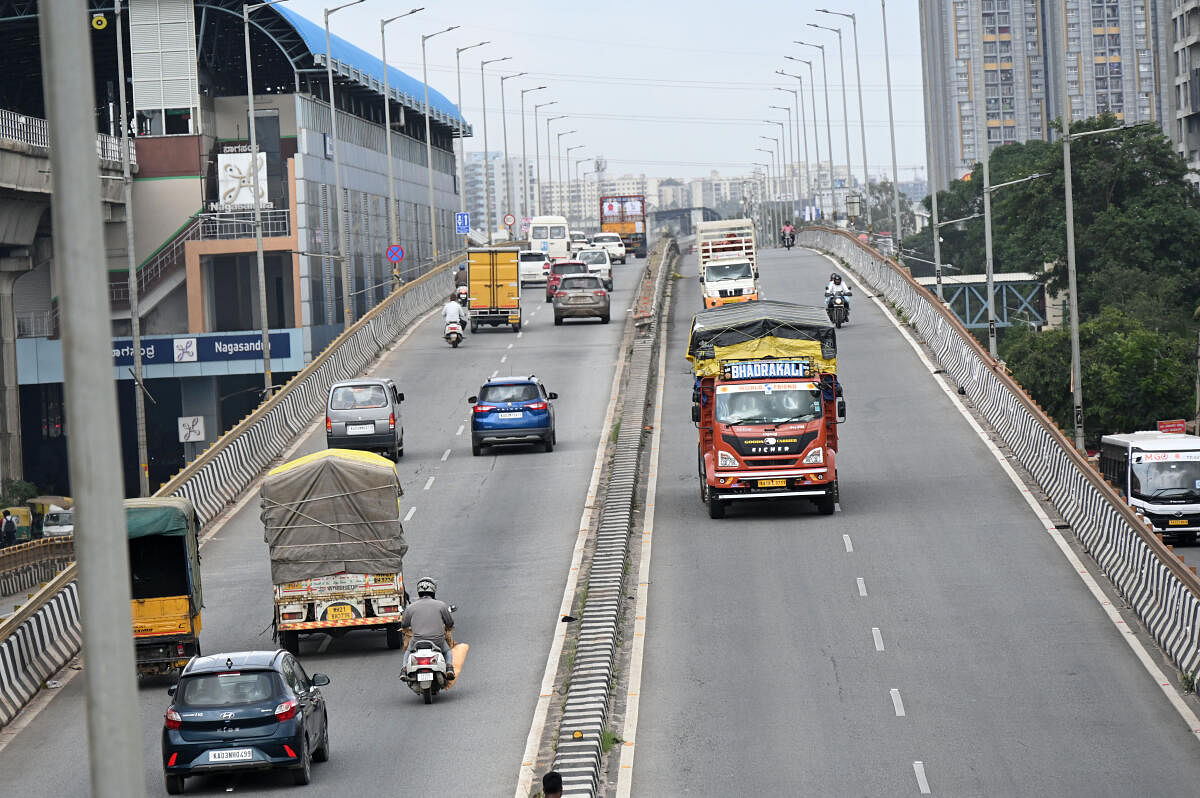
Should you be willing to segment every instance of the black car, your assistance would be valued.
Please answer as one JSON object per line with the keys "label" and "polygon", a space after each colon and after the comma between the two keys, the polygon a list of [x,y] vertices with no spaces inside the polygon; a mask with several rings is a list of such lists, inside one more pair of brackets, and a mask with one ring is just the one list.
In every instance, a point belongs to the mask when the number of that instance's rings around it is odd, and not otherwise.
{"label": "black car", "polygon": [[183,670],[178,683],[169,690],[174,700],[166,712],[162,740],[162,753],[166,791],[170,794],[182,794],[186,776],[241,770],[290,769],[295,784],[307,784],[311,779],[311,763],[325,761],[329,754],[328,717],[320,687],[329,684],[329,677],[315,672],[310,678],[296,658],[284,650],[225,653],[192,658]]}

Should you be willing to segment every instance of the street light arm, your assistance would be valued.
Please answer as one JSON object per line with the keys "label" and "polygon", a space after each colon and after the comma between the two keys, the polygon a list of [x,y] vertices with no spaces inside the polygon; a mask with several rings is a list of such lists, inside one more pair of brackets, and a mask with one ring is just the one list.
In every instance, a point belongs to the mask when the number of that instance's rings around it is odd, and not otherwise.
{"label": "street light arm", "polygon": [[459,48],[456,48],[456,56],[468,50],[472,49],[491,43],[490,40],[486,40],[474,44]]}
{"label": "street light arm", "polygon": [[422,44],[429,39],[442,34],[459,28],[461,26],[455,25],[438,31],[434,33],[422,35]]}
{"label": "street light arm", "polygon": [[981,213],[976,213],[971,215],[955,219],[944,221],[937,223],[936,228],[940,229],[942,227],[953,224],[958,223],[977,218],[982,218],[983,214]]}
{"label": "street light arm", "polygon": [[990,192],[1002,187],[1009,186],[1030,181],[1039,178],[1047,176],[1050,173],[1037,173],[1026,177],[1011,181],[991,185],[986,189]]}
{"label": "street light arm", "polygon": [[362,3],[365,0],[351,0],[351,1],[332,8],[324,9],[324,15],[327,20],[329,16],[338,11],[345,8]]}
{"label": "street light arm", "polygon": [[381,32],[386,25],[398,20],[414,14],[424,10],[424,6],[423,7],[415,8],[405,13],[385,19],[382,19],[380,23]]}
{"label": "street light arm", "polygon": [[855,14],[851,13],[841,12],[824,9],[816,9],[817,12],[851,19],[852,20],[856,20]]}
{"label": "street light arm", "polygon": [[840,35],[842,29],[833,27],[820,25],[815,23],[806,23],[809,27],[834,32]]}

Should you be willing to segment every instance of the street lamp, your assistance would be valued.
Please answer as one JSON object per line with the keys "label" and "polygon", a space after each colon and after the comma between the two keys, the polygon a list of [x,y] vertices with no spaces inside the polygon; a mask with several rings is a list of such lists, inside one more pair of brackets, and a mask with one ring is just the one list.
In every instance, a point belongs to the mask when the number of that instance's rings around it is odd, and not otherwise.
{"label": "street lamp", "polygon": [[566,147],[567,185],[566,205],[568,224],[569,229],[573,207],[572,185],[571,172],[571,151],[583,148],[585,145],[579,144]]}
{"label": "street lamp", "polygon": [[[768,227],[772,224],[768,217],[769,208],[766,204],[765,199],[767,192],[766,188],[760,186],[760,182],[757,174],[755,174],[754,183],[756,188],[764,200],[760,205],[759,216],[763,225]],[[764,175],[768,174],[769,164],[760,162],[752,162],[752,165],[763,169]],[[755,148],[757,151],[768,152],[767,150],[760,148]]]}
{"label": "street lamp", "polygon": [[[573,129],[568,131],[563,131],[556,134],[556,159],[558,175],[555,190],[560,198],[563,192],[562,183],[562,167],[561,140],[564,135],[573,134],[579,131]],[[554,207],[561,212],[561,202],[555,202]]]}
{"label": "street lamp", "polygon": [[[328,83],[333,155],[335,176],[335,197],[338,217],[338,254],[349,256],[348,232],[343,210],[336,100],[333,78],[331,36],[329,21],[331,15],[339,10],[359,4],[365,0],[352,0],[349,2],[324,10],[324,24],[326,43],[325,63]],[[353,310],[351,304],[352,296],[351,269],[352,265],[350,257],[344,257],[341,266],[341,276],[343,299],[344,326],[348,327],[352,322]],[[265,315],[265,295],[260,300],[260,312]],[[264,348],[264,357],[270,341],[265,339]],[[267,390],[270,391],[269,376],[265,376]],[[249,50],[249,38],[247,29],[246,38],[247,54]],[[254,120],[251,116],[250,129],[255,129]],[[256,211],[259,200],[256,189],[255,201]],[[254,172],[257,172],[257,160],[255,160]],[[251,156],[257,158],[256,151]],[[264,319],[264,329],[268,322]],[[261,249],[261,238],[258,245]]]}
{"label": "street lamp", "polygon": [[[788,121],[789,159],[794,168],[787,183],[793,192],[793,201],[791,205],[793,218],[795,214],[796,201],[798,202],[800,193],[799,188],[799,165],[798,160],[800,147],[798,133],[792,134],[792,110],[791,106],[770,105],[769,108],[783,110],[787,113]],[[790,91],[795,95],[795,90],[787,89],[780,87],[774,87],[779,90]],[[798,130],[798,116],[797,118],[797,132]]]}
{"label": "street lamp", "polygon": [[586,226],[585,213],[586,204],[584,202],[584,185],[580,183],[580,179],[579,164],[592,160],[586,156],[585,158],[575,160],[574,173],[574,181],[578,191],[573,192],[573,197],[576,193],[579,198],[580,210],[579,219],[581,228]]}
{"label": "street lamp", "polygon": [[795,98],[797,109],[796,123],[798,134],[802,132],[805,158],[805,177],[803,193],[806,199],[811,197],[811,163],[809,157],[807,133],[807,122],[805,118],[803,99],[804,95],[803,88],[803,81],[801,76],[778,69],[775,74],[796,78],[798,83],[798,90],[777,87],[778,89],[791,92]]}
{"label": "street lamp", "polygon": [[[771,105],[770,108],[774,109],[785,110],[788,114],[788,121],[786,127],[784,122],[777,120],[762,120],[767,123],[780,126],[781,134],[780,141],[783,142],[780,161],[782,166],[789,158],[790,127],[791,121],[790,109],[784,106]],[[790,186],[790,182],[787,177],[786,165],[780,171],[780,193],[782,202],[782,196]]]}
{"label": "street lamp", "polygon": [[[540,158],[539,145],[538,122],[537,116],[539,108],[557,104],[558,101],[549,101],[547,102],[534,105],[534,114],[535,162],[535,180],[537,184],[536,191],[534,195],[535,205],[535,215],[541,215],[542,211],[542,180],[540,170]],[[548,131],[547,133],[547,146],[549,149]]]}
{"label": "street lamp", "polygon": [[388,24],[421,11],[425,7],[420,7],[390,18],[380,20],[381,47],[384,76],[385,131],[386,148],[386,154],[388,165],[388,186],[389,208],[388,216],[389,228],[389,245],[398,243],[398,221],[396,217],[396,204],[392,147],[392,134],[390,109],[391,101],[389,75],[386,53],[386,42],[385,29]]}
{"label": "street lamp", "polygon": [[864,190],[866,194],[866,219],[867,229],[871,230],[873,226],[870,197],[870,181],[868,167],[862,89],[861,73],[857,32],[856,15],[852,13],[841,12],[824,9],[816,9],[821,13],[849,18],[852,24],[854,46],[860,125],[860,133],[864,172]]}
{"label": "street lamp", "polygon": [[[553,181],[553,166],[551,158],[550,137],[550,126],[552,122],[566,118],[566,114],[561,114],[546,119],[547,166],[547,181]],[[542,196],[544,193],[541,181],[539,177],[539,207],[541,204]],[[550,207],[550,213],[554,213],[552,204]]]}
{"label": "street lamp", "polygon": [[829,107],[828,84],[828,77],[825,54],[825,46],[817,44],[794,40],[793,43],[818,49],[821,55],[826,118],[827,145],[830,159],[830,197],[836,219],[837,209],[834,174],[834,163],[832,151],[831,126],[831,117]]}
{"label": "street lamp", "polygon": [[483,165],[485,215],[488,247],[493,244],[493,230],[491,210],[492,206],[492,200],[490,186],[490,171],[486,110],[486,84],[484,72],[484,67],[489,64],[511,60],[511,56],[482,60],[480,64],[482,107],[483,145],[484,143]]}
{"label": "street lamp", "polygon": [[[520,90],[521,112],[522,167],[522,190],[521,211],[523,219],[529,216],[529,198],[530,194],[528,184],[528,168],[526,146],[525,101],[525,95],[530,92],[544,90],[547,86],[539,86]],[[536,118],[535,120],[535,138],[536,136]]]}
{"label": "street lamp", "polygon": [[[813,64],[811,60],[803,59],[789,55],[784,55],[786,59],[806,64],[810,73],[810,101],[813,117],[814,142],[817,170],[817,188],[814,194],[817,198],[819,205],[820,189],[820,179],[821,161],[819,141],[819,129],[817,120],[816,99],[816,91]],[[830,155],[831,161],[831,182],[832,180],[832,155]]]}
{"label": "street lamp", "polygon": [[[774,186],[774,176],[776,156],[773,150],[765,148],[755,148],[756,151],[764,152],[770,156],[770,161],[767,166],[768,170],[766,174],[766,196],[768,200],[767,209],[768,226],[774,227],[776,211],[774,198],[776,193]],[[770,140],[770,138],[761,135],[758,137]]]}
{"label": "street lamp", "polygon": [[936,287],[939,301],[944,301],[942,273],[943,265],[941,261],[940,240],[940,227],[958,224],[975,218],[979,218],[984,214],[978,213],[955,219],[939,222],[935,210],[932,216],[931,223],[933,238],[933,245]]}
{"label": "street lamp", "polygon": [[[461,54],[469,50],[489,44],[491,41],[482,41],[475,44],[457,48],[455,52],[456,60],[457,100],[459,113],[458,128],[459,128],[457,166],[460,203],[460,212],[466,212],[464,162],[465,158],[464,131],[462,112],[461,65]],[[486,170],[486,154],[485,152],[484,166]]]}
{"label": "street lamp", "polygon": [[[505,192],[503,213],[507,215],[511,211],[512,200],[511,181],[508,150],[507,133],[506,101],[505,97],[504,84],[506,80],[527,75],[527,71],[499,77],[501,94],[504,165]],[[509,241],[513,241],[513,231],[511,225],[505,225],[508,229]]]}
{"label": "street lamp", "polygon": [[887,31],[886,0],[880,0],[883,25],[883,41],[885,53],[885,69],[888,100],[889,123],[893,184],[893,206],[895,230],[893,234],[894,249],[898,254],[900,247],[901,225],[898,183],[898,172],[895,139],[895,133],[889,52]]}
{"label": "street lamp", "polygon": [[[837,35],[839,51],[839,61],[841,88],[843,107],[843,115],[846,159],[847,169],[846,195],[848,201],[852,176],[852,168],[850,150],[849,125],[844,66],[844,56],[842,32],[841,28],[824,26],[813,23],[806,23],[811,27],[833,32]],[[847,200],[847,212],[849,205]]]}
{"label": "street lamp", "polygon": [[[427,178],[430,230],[433,261],[435,262],[439,254],[438,245],[433,177],[431,129],[427,64],[426,42],[431,38],[456,29],[461,26],[454,25],[430,34],[422,34],[421,39],[422,61],[424,92],[424,112],[427,166]],[[458,112],[461,119],[461,105]]]}

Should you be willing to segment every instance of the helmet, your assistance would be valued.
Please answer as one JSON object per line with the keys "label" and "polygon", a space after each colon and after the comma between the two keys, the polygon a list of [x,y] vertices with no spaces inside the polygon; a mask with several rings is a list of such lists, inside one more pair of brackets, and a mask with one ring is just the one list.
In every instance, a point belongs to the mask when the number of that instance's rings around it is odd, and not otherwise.
{"label": "helmet", "polygon": [[458,269],[461,271],[465,270],[467,267],[465,263],[460,263]]}
{"label": "helmet", "polygon": [[841,276],[839,275],[834,275],[833,278],[833,282],[836,284],[841,284],[842,280]]}
{"label": "helmet", "polygon": [[433,596],[436,594],[437,584],[435,580],[431,577],[425,576],[418,581],[417,588],[417,592],[419,596],[426,594]]}

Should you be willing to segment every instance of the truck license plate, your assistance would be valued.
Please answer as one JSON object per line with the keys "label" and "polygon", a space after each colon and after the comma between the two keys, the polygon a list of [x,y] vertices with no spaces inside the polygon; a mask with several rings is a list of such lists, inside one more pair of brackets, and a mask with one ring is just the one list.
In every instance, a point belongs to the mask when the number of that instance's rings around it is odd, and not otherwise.
{"label": "truck license plate", "polygon": [[369,424],[357,424],[347,425],[347,435],[356,435],[373,434],[375,430],[374,423]]}
{"label": "truck license plate", "polygon": [[761,488],[778,487],[786,487],[786,479],[761,479],[757,481],[757,486]]}
{"label": "truck license plate", "polygon": [[1171,526],[1187,526],[1189,522],[1187,519],[1170,519],[1168,523]]}
{"label": "truck license plate", "polygon": [[252,748],[238,749],[216,750],[209,751],[209,761],[214,762],[237,761],[245,761],[253,759]]}
{"label": "truck license plate", "polygon": [[326,612],[326,620],[350,620],[354,618],[353,608],[349,605],[342,604],[329,607]]}

